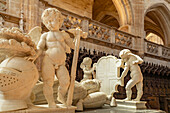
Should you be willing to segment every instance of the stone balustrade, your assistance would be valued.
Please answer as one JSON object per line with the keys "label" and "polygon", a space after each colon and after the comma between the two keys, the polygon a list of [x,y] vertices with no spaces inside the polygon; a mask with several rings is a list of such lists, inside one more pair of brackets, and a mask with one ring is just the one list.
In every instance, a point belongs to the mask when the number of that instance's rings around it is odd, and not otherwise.
{"label": "stone balustrade", "polygon": [[102,25],[102,24],[93,20],[91,20],[89,21],[88,30],[88,37],[89,37],[99,40],[107,42],[110,42],[111,40],[111,31],[110,33],[111,29],[110,27],[106,25]]}
{"label": "stone balustrade", "polygon": [[[88,19],[90,18],[80,16],[69,12],[64,12],[63,15],[65,15],[66,18],[65,19],[62,28],[63,30],[67,30],[73,28],[77,28],[77,27],[88,33],[88,37],[95,40],[101,41],[105,43],[112,44],[115,46],[118,46],[122,48],[126,48],[134,50],[139,51],[137,47],[138,46],[140,45],[141,37],[135,36],[131,34],[118,30],[112,27],[94,20]],[[145,45],[144,52],[151,55],[157,56],[168,59],[170,58],[169,56],[170,52],[170,48],[148,41],[144,39]]]}
{"label": "stone balustrade", "polygon": [[135,42],[133,42],[139,38],[137,37],[136,37],[125,32],[124,32],[117,30],[115,32],[115,43],[125,47],[136,49],[135,46]]}
{"label": "stone balustrade", "polygon": [[64,21],[63,25],[61,29],[64,30],[66,30],[74,28],[79,28],[86,32],[88,32],[88,37],[92,39],[98,40],[106,43],[110,43],[116,45],[124,47],[122,48],[127,48],[132,49],[137,51],[137,49],[135,47],[135,41],[140,37],[137,37],[128,33],[118,30],[112,27],[107,25],[94,20],[88,19],[90,18],[80,16],[72,13],[70,11],[69,13],[65,12],[62,14],[66,17]]}
{"label": "stone balustrade", "polygon": [[170,48],[166,47],[162,45],[151,42],[147,40],[145,40],[145,53],[152,55],[157,56],[164,58],[170,59]]}
{"label": "stone balustrade", "polygon": [[9,14],[5,12],[0,11],[0,17],[6,22],[8,22],[19,25],[19,23],[22,18],[15,16],[11,14]]}
{"label": "stone balustrade", "polygon": [[80,16],[75,16],[67,14],[63,14],[65,17],[63,24],[61,29],[64,30],[68,31],[67,30],[69,29],[78,28],[82,29],[82,18],[78,17]]}
{"label": "stone balustrade", "polygon": [[160,47],[162,52],[160,53],[162,53],[161,56],[168,58],[170,58],[170,48],[162,46]]}

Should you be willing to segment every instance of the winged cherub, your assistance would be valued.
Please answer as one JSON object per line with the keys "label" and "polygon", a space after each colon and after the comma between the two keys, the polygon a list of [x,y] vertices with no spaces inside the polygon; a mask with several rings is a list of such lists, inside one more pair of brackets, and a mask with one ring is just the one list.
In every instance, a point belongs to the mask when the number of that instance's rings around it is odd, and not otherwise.
{"label": "winged cherub", "polygon": [[48,103],[48,106],[52,108],[56,108],[56,104],[54,100],[53,93],[54,76],[56,75],[59,81],[58,96],[57,100],[62,103],[66,105],[66,101],[65,97],[69,87],[70,83],[70,78],[69,73],[66,67],[65,68],[66,53],[70,53],[71,52],[70,48],[74,49],[74,45],[75,46],[72,38],[70,38],[69,34],[63,31],[61,31],[59,30],[62,25],[63,21],[64,21],[64,17],[61,13],[61,12],[54,8],[49,8],[45,10],[44,11],[41,18],[42,18],[43,23],[47,28],[49,31],[42,34],[39,41],[37,45],[38,52],[36,56],[36,57],[40,56],[43,52],[44,50],[44,57],[42,61],[42,76],[44,84],[43,87],[43,92]]}

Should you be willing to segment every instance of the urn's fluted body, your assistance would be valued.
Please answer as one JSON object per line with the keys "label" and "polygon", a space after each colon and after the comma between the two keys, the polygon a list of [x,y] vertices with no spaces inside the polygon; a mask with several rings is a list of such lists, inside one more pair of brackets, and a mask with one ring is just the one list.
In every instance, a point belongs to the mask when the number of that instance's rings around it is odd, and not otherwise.
{"label": "urn's fluted body", "polygon": [[38,73],[36,66],[31,62],[19,57],[12,57],[4,60],[0,65],[0,112],[2,111],[6,111],[20,109],[27,108],[26,99],[29,98],[31,91],[33,87],[37,81],[39,76]]}

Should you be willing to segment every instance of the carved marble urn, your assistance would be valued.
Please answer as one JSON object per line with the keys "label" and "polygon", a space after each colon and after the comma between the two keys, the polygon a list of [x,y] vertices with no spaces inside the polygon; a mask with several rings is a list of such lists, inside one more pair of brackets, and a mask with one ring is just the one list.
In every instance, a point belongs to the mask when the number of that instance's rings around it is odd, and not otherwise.
{"label": "carved marble urn", "polygon": [[36,83],[38,79],[39,76],[38,71],[34,63],[26,59],[33,55],[30,55],[36,52],[35,51],[33,44],[30,39],[20,32],[17,28],[12,28],[14,29],[4,29],[0,31],[0,61],[1,59],[0,68],[0,112],[9,111],[27,108],[28,100],[29,102],[29,97],[33,87]]}

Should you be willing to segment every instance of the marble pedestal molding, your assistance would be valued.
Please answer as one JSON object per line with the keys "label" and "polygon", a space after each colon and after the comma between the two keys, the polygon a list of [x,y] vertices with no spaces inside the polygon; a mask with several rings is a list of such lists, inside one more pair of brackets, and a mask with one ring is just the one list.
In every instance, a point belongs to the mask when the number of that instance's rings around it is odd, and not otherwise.
{"label": "marble pedestal molding", "polygon": [[165,111],[153,109],[129,109],[125,108],[111,107],[108,105],[106,105],[101,108],[95,109],[91,109],[85,110],[82,112],[75,112],[78,113],[167,113]]}
{"label": "marble pedestal molding", "polygon": [[130,109],[146,109],[146,108],[145,104],[148,102],[144,101],[127,101],[116,99],[117,108],[121,108]]}
{"label": "marble pedestal molding", "polygon": [[16,111],[4,112],[7,113],[75,113],[75,111],[76,107],[72,106],[68,107],[63,106],[63,104],[58,104],[56,105],[60,108],[48,108],[48,107],[47,103],[46,105],[37,105],[33,106],[35,105],[28,107],[30,108]]}

